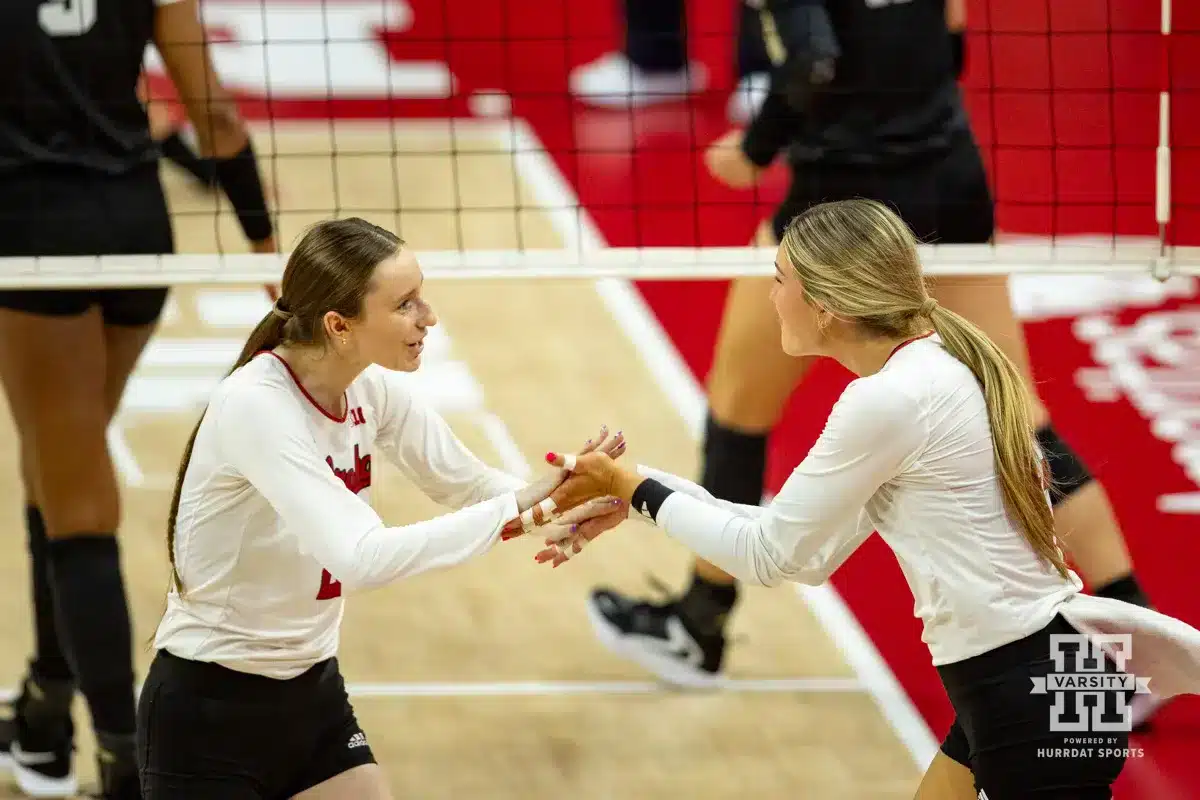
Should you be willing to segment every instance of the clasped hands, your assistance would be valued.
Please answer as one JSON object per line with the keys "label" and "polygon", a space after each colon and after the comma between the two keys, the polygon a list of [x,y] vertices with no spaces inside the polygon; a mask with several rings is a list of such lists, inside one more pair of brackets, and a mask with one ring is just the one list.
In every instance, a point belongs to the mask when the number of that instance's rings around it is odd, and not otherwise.
{"label": "clasped hands", "polygon": [[546,547],[535,555],[535,560],[557,567],[579,552],[590,541],[628,518],[633,493],[643,479],[635,472],[623,468],[616,463],[625,451],[625,439],[620,432],[610,438],[606,427],[602,427],[598,438],[589,441],[575,454],[547,453],[546,461],[558,469],[545,479],[527,487],[530,493],[520,504],[524,509],[519,517],[508,522],[502,530],[502,539],[506,541],[523,535],[543,534]]}

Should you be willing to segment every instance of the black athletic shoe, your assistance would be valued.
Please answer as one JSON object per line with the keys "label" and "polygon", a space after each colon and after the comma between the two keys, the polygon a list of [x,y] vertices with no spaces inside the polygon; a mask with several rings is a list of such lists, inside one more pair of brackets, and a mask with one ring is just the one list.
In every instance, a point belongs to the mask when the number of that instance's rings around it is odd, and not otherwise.
{"label": "black athletic shoe", "polygon": [[660,604],[631,599],[613,590],[600,589],[593,592],[588,599],[588,616],[600,641],[613,653],[636,663],[672,685],[693,688],[712,688],[721,680],[721,668],[727,640],[722,634],[696,635],[678,613],[677,603],[673,600]]}
{"label": "black athletic shoe", "polygon": [[10,770],[22,794],[34,798],[75,798],[78,789],[76,776],[73,769],[74,731],[69,712],[64,718],[35,726],[29,724],[24,713],[27,706],[43,696],[45,691],[58,691],[48,686],[44,688],[32,679],[27,678],[19,696],[14,700],[0,704],[0,766]]}

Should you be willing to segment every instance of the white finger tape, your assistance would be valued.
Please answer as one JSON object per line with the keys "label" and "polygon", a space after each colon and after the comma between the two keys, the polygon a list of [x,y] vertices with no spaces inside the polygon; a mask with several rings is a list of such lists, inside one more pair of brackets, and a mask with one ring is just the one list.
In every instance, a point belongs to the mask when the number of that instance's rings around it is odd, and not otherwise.
{"label": "white finger tape", "polygon": [[577,462],[576,455],[569,453],[563,455],[564,461],[563,468],[569,471],[574,471]]}
{"label": "white finger tape", "polygon": [[520,513],[520,518],[522,525],[523,531],[527,533],[531,532],[535,527],[533,515],[533,509],[530,508]]}
{"label": "white finger tape", "polygon": [[542,513],[542,523],[551,522],[557,518],[556,511],[557,507],[556,503],[552,498],[548,497],[539,502],[538,506]]}
{"label": "white finger tape", "polygon": [[576,537],[571,537],[555,544],[555,547],[559,555],[565,560],[570,560],[577,552],[577,548],[581,549]]}

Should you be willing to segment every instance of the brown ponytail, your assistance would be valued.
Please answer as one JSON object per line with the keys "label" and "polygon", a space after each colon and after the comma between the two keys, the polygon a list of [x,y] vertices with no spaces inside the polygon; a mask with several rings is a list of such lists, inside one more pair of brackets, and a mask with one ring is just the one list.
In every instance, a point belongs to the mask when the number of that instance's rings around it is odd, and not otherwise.
{"label": "brown ponytail", "polygon": [[[260,352],[272,350],[282,345],[325,346],[325,315],[332,311],[348,319],[358,317],[376,265],[396,253],[405,243],[393,233],[359,218],[322,221],[311,227],[296,245],[288,260],[281,282],[280,299],[252,331],[229,374],[244,366]],[[184,588],[175,561],[174,544],[183,484],[202,419],[202,413],[185,446],[175,484],[167,525],[167,546],[173,586],[178,594],[184,595]]]}
{"label": "brown ponytail", "polygon": [[1045,493],[1048,474],[1036,441],[1027,387],[1015,366],[983,332],[966,319],[940,306],[926,294],[914,234],[896,214],[877,201],[849,200],[813,206],[791,221],[780,242],[810,301],[841,317],[853,319],[870,333],[898,337],[916,335],[932,325],[948,352],[969,367],[984,392],[995,455],[996,468],[1006,508],[1033,549],[1064,578],[1069,572],[1057,543],[1052,512]]}
{"label": "brown ponytail", "polygon": [[[249,362],[256,354],[265,350],[272,350],[285,342],[284,332],[287,321],[284,316],[278,312],[276,306],[264,316],[249,336],[229,375]],[[176,525],[183,483],[199,429],[203,419],[203,413],[192,431],[185,446],[174,487],[167,525],[167,545],[172,581],[177,593],[184,595],[183,586],[175,564],[174,547]]]}

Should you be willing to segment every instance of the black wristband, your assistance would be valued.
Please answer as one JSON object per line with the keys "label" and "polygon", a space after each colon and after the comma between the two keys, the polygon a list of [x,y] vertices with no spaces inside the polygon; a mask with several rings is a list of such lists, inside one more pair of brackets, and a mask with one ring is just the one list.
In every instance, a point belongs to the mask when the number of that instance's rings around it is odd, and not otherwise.
{"label": "black wristband", "polygon": [[787,145],[790,139],[798,133],[804,117],[787,106],[787,102],[772,86],[757,113],[746,128],[741,141],[742,154],[753,164],[761,169],[767,168]]}
{"label": "black wristband", "polygon": [[267,239],[273,234],[273,227],[267,207],[265,196],[252,143],[247,141],[246,147],[232,158],[215,160],[215,172],[218,183],[234,208],[244,234],[250,241],[257,242]]}
{"label": "black wristband", "polygon": [[951,55],[956,77],[961,78],[965,68],[965,34],[961,32],[951,32],[950,37]]}
{"label": "black wristband", "polygon": [[158,143],[163,156],[176,165],[191,174],[195,180],[208,187],[216,185],[216,178],[214,160],[210,158],[203,158],[197,155],[183,140],[177,130]]}
{"label": "black wristband", "polygon": [[657,515],[663,503],[674,491],[655,479],[647,478],[640,483],[633,493],[631,500],[631,506],[636,512],[649,519],[656,522]]}

